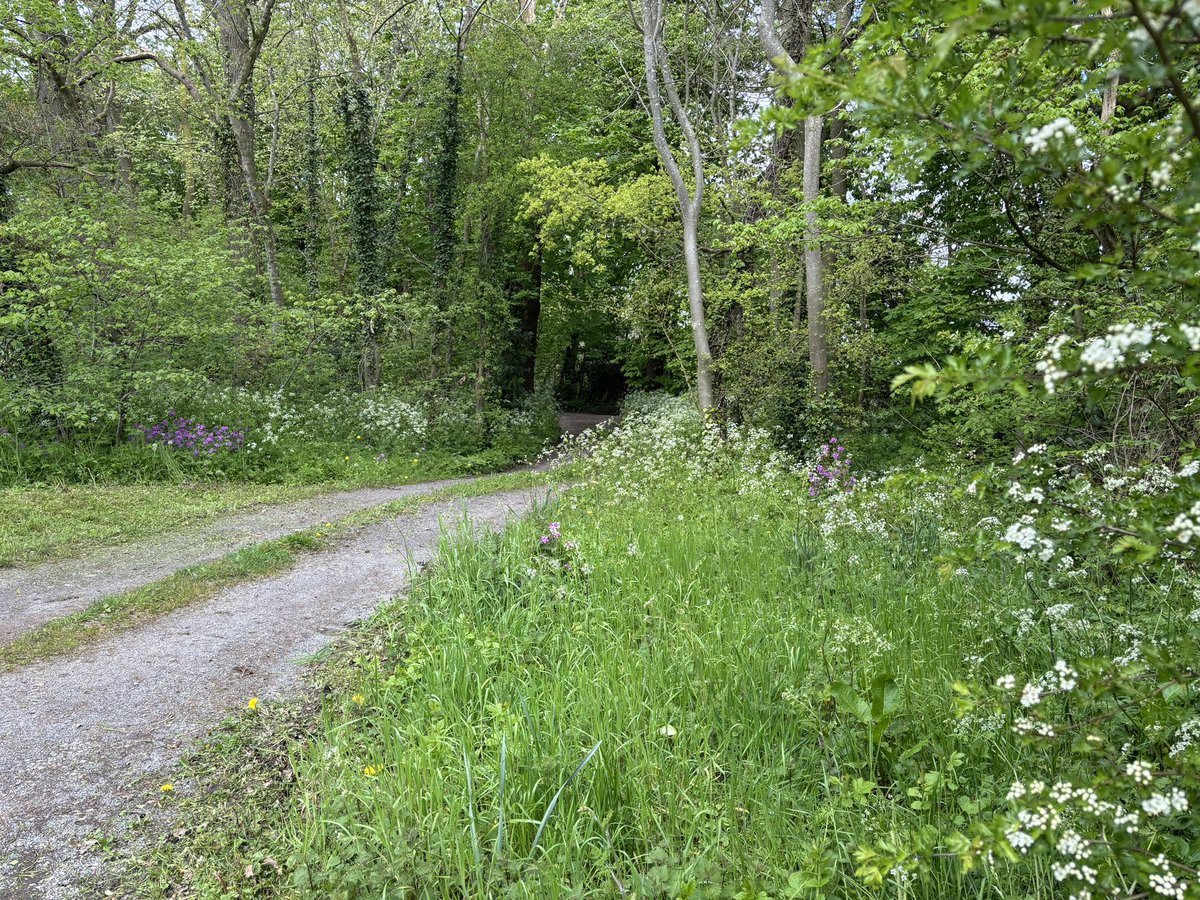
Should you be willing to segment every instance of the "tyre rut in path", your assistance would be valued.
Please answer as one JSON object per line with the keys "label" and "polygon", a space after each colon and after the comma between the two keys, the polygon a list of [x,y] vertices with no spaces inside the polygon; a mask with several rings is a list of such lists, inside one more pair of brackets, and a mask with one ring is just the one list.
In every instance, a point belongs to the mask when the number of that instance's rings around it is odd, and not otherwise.
{"label": "tyre rut in path", "polygon": [[0,570],[0,646],[41,624],[84,608],[106,596],[121,593],[162,578],[190,565],[211,561],[242,548],[282,537],[366,509],[409,497],[419,496],[474,479],[452,479],[394,487],[358,489],[315,496],[304,500],[243,510],[210,524],[170,532],[151,542],[139,542],[95,552],[82,558],[51,562],[26,569]]}
{"label": "tyre rut in path", "polygon": [[415,568],[435,557],[443,521],[448,528],[468,517],[476,534],[497,529],[545,499],[548,489],[541,487],[431,504],[412,513],[356,530],[332,548],[307,555],[287,574],[236,585],[199,605],[182,609],[99,643],[79,655],[32,664],[0,676],[0,898],[78,898],[81,880],[104,871],[99,853],[87,847],[88,835],[98,828],[113,828],[125,813],[158,799],[158,785],[192,744],[229,713],[244,708],[249,697],[284,697],[300,688],[300,660],[316,652],[350,624],[370,614],[385,599],[405,589]]}

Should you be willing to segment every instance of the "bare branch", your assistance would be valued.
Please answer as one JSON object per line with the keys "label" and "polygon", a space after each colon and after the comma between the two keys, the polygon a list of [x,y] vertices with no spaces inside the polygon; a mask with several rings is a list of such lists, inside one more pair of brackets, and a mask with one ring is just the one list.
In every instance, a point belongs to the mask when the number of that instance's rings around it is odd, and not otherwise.
{"label": "bare branch", "polygon": [[54,160],[22,160],[10,158],[7,162],[0,163],[0,176],[6,176],[20,170],[48,170],[52,169],[81,171],[94,177],[94,173],[87,169],[70,162]]}

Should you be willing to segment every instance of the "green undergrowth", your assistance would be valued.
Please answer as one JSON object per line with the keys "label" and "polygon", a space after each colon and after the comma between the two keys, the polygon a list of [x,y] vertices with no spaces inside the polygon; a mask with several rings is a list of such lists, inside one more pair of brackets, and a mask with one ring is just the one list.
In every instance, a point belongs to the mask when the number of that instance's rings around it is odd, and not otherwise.
{"label": "green undergrowth", "polygon": [[424,505],[455,498],[469,497],[544,483],[548,479],[545,472],[525,471],[485,477],[436,491],[365,509],[330,523],[239,549],[214,561],[189,566],[166,577],[134,589],[102,599],[84,609],[53,620],[30,631],[0,649],[0,671],[6,671],[34,661],[68,653],[111,634],[138,626],[149,618],[207,599],[226,587],[249,579],[277,574],[289,570],[303,553],[330,547],[355,528],[390,517],[411,512]]}
{"label": "green undergrowth", "polygon": [[[493,539],[450,546],[410,599],[375,617],[353,651],[341,653],[326,673],[324,715],[289,750],[289,781],[276,785],[268,810],[254,797],[181,807],[187,830],[202,820],[230,832],[216,848],[210,836],[192,831],[159,847],[141,887],[154,896],[462,897],[467,896],[761,896],[867,895],[847,874],[839,854],[852,842],[946,818],[961,820],[993,802],[1018,753],[1008,739],[974,752],[957,733],[946,685],[991,628],[980,606],[1022,605],[1027,595],[1019,579],[999,569],[947,582],[932,560],[939,525],[931,518],[916,521],[902,542],[864,539],[843,549],[824,550],[816,521],[797,505],[678,482],[632,503],[589,488],[554,511],[562,536],[543,546],[549,521],[528,521]],[[975,895],[985,884],[946,865],[929,896]],[[249,745],[234,741],[201,755],[202,767],[246,763]],[[1009,896],[1037,896],[1036,881],[1018,886],[1006,878],[990,886]],[[834,691],[867,703],[862,719],[838,709]],[[269,767],[239,774],[248,783],[273,783]],[[892,800],[882,785],[916,784],[918,803],[903,790]]]}

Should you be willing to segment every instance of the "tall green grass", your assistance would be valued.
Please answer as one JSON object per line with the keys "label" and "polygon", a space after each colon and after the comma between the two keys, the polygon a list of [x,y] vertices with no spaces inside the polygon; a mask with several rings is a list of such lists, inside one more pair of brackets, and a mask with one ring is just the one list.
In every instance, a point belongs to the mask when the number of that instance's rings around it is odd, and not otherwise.
{"label": "tall green grass", "polygon": [[[909,525],[887,540],[860,535],[851,543],[824,540],[812,505],[737,494],[716,482],[656,490],[639,502],[614,502],[603,486],[591,486],[551,513],[577,552],[548,555],[539,542],[547,522],[527,522],[493,541],[448,544],[436,571],[411,602],[394,607],[376,622],[382,653],[361,657],[345,672],[326,710],[323,735],[296,759],[302,808],[291,824],[293,887],[313,896],[866,896],[852,874],[852,848],[924,827],[962,825],[999,802],[1022,754],[1006,730],[967,734],[953,716],[949,686],[971,658],[995,647],[1000,616],[1029,602],[1023,577],[996,567],[947,578],[932,557],[948,520],[891,509]],[[930,880],[898,890],[906,896],[1043,896],[1044,874],[1038,867],[963,876],[949,862]]]}

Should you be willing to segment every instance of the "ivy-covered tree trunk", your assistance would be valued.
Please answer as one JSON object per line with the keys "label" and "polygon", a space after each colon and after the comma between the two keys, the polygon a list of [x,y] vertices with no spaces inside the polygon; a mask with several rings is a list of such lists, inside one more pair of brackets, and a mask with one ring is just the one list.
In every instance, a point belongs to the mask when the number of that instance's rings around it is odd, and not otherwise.
{"label": "ivy-covered tree trunk", "polygon": [[360,381],[363,389],[367,390],[378,386],[381,378],[381,365],[378,330],[381,324],[377,319],[374,301],[384,290],[384,276],[379,249],[379,197],[377,171],[378,156],[372,125],[372,109],[368,90],[357,73],[342,89],[339,99],[347,144],[347,189],[350,206],[351,260],[355,270],[357,292],[365,303]]}
{"label": "ivy-covered tree trunk", "polygon": [[347,186],[351,217],[351,257],[357,273],[356,283],[363,296],[374,296],[382,291],[384,284],[383,270],[380,261],[378,224],[379,198],[377,174],[377,152],[372,131],[370,98],[365,86],[352,82],[344,87],[339,99],[347,141]]}
{"label": "ivy-covered tree trunk", "polygon": [[384,289],[385,281],[380,252],[380,201],[378,185],[378,156],[370,91],[367,85],[364,65],[345,0],[339,0],[338,7],[350,55],[351,71],[342,84],[338,99],[346,140],[347,155],[346,168],[348,197],[350,206],[350,245],[351,263],[355,271],[357,292],[363,307],[360,384],[364,391],[378,387],[381,379],[381,362],[377,300]]}
{"label": "ivy-covered tree trunk", "polygon": [[431,230],[435,284],[435,302],[437,307],[439,336],[435,340],[432,355],[431,374],[436,378],[441,370],[449,367],[453,350],[448,328],[453,284],[453,277],[458,247],[458,232],[456,227],[459,168],[459,153],[462,133],[461,110],[463,67],[465,40],[461,36],[456,45],[455,57],[447,71],[444,113],[440,125],[434,170]]}
{"label": "ivy-covered tree trunk", "polygon": [[305,135],[305,158],[304,179],[306,220],[303,240],[307,296],[311,302],[319,294],[320,286],[319,255],[320,245],[320,182],[321,154],[317,115],[317,85],[320,74],[320,67],[316,35],[310,23],[311,45],[305,100],[306,128]]}

